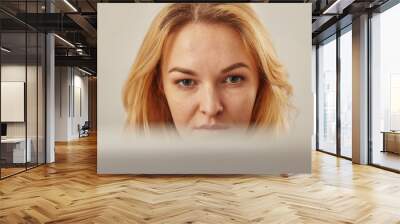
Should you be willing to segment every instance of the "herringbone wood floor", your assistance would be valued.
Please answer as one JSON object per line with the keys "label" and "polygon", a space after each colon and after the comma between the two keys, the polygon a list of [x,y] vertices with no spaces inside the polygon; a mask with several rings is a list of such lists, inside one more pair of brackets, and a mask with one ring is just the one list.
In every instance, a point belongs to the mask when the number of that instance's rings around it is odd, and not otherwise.
{"label": "herringbone wood floor", "polygon": [[374,223],[400,223],[400,175],[368,166],[353,165],[351,162],[318,152],[313,152],[313,171],[311,175],[296,175],[288,177],[231,175],[217,176],[170,176],[96,175],[96,139],[91,137],[66,144],[57,144],[56,151],[57,163],[40,167],[4,180],[0,181],[0,223],[173,223]]}

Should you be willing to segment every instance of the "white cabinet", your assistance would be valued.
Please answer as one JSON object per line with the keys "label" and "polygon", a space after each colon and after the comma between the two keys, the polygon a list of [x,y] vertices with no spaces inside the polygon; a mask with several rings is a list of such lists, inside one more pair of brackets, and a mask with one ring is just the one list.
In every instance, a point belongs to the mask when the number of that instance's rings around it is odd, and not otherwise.
{"label": "white cabinet", "polygon": [[12,163],[20,163],[31,162],[32,153],[31,152],[32,142],[30,138],[27,138],[26,144],[27,142],[26,152],[25,149],[25,138],[6,138],[8,139],[3,139],[1,140],[1,144],[7,145],[8,147],[12,147]]}

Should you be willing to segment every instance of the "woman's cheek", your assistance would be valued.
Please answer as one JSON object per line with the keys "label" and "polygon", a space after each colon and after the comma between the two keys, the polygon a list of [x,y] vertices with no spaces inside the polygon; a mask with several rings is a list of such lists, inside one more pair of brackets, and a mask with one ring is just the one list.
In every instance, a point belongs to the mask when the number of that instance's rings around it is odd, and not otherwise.
{"label": "woman's cheek", "polygon": [[187,126],[190,121],[194,115],[196,106],[196,95],[192,93],[179,91],[170,96],[170,107],[172,115],[173,118],[176,124],[180,126]]}
{"label": "woman's cheek", "polygon": [[225,104],[227,110],[230,111],[231,115],[235,121],[242,123],[243,122],[248,122],[251,118],[252,111],[255,100],[256,95],[256,91],[250,88],[237,88],[239,89],[232,90],[226,93],[224,98]]}

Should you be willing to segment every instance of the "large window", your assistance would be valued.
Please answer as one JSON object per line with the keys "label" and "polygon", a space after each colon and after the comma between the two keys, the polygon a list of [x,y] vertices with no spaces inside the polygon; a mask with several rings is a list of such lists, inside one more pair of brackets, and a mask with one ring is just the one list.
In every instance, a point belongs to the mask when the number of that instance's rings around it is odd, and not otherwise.
{"label": "large window", "polygon": [[400,65],[399,61],[400,43],[400,32],[398,28],[400,21],[400,3],[384,12],[374,15],[371,20],[372,45],[371,53],[372,53],[371,92],[371,97],[370,101],[371,107],[371,129],[372,151],[371,155],[372,163],[378,165],[393,169],[400,170],[400,76]]}
{"label": "large window", "polygon": [[318,149],[332,153],[336,153],[336,90],[336,39],[335,36],[319,46],[318,51],[318,88],[318,134],[317,132],[318,140]]}
{"label": "large window", "polygon": [[319,44],[317,58],[317,85],[318,89],[317,104],[318,117],[317,142],[317,148],[322,151],[334,154],[347,158],[352,158],[352,26],[349,25],[326,40]]}
{"label": "large window", "polygon": [[340,123],[340,139],[341,144],[340,151],[341,156],[344,156],[350,158],[352,157],[352,38],[351,25],[345,29],[340,37]]}

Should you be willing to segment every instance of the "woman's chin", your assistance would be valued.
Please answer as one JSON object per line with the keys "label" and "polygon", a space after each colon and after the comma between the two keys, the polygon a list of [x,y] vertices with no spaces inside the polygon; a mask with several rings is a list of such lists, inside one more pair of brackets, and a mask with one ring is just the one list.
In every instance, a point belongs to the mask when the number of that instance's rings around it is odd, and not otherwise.
{"label": "woman's chin", "polygon": [[224,128],[222,129],[193,129],[181,131],[180,130],[179,134],[181,137],[198,138],[213,138],[228,137],[234,135],[247,133],[245,128]]}

